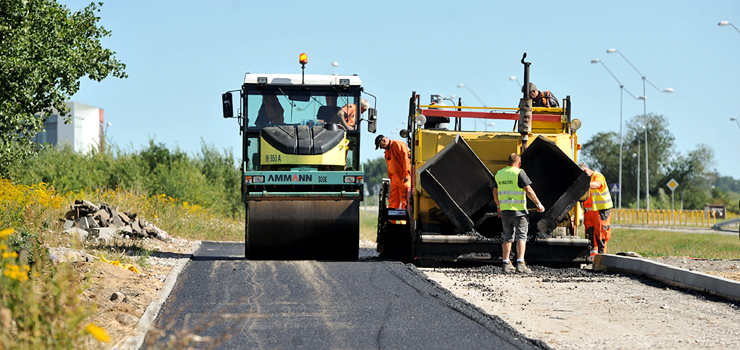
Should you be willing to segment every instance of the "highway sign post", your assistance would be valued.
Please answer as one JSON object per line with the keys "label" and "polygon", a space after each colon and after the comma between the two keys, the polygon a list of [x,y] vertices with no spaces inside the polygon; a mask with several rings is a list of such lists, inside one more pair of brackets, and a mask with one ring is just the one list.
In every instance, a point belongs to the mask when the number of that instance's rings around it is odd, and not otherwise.
{"label": "highway sign post", "polygon": [[610,192],[615,193],[619,193],[620,191],[620,184],[618,183],[613,183],[610,187]]}
{"label": "highway sign post", "polygon": [[[667,184],[667,187],[671,190],[672,196],[672,203],[671,201],[672,207],[672,216],[675,215],[674,206],[674,192],[676,188],[677,188],[679,184],[678,183],[675,179],[672,178]],[[673,218],[674,220],[674,224],[675,222],[675,218]]]}

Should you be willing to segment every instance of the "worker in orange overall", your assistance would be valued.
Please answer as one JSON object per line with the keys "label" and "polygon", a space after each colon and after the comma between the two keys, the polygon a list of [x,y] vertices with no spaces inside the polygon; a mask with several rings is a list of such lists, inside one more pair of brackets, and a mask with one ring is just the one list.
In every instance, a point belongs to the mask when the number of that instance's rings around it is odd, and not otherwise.
{"label": "worker in orange overall", "polygon": [[378,135],[375,140],[376,149],[381,148],[385,150],[385,157],[388,169],[388,176],[390,180],[390,191],[388,208],[406,209],[407,201],[408,192],[411,186],[411,177],[410,179],[411,170],[408,147],[403,141],[391,140],[382,135]]}
{"label": "worker in orange overall", "polygon": [[[357,106],[353,103],[349,103],[342,107],[341,111],[343,112],[344,116],[343,116],[346,123],[352,131],[355,127],[357,118]],[[369,102],[363,98],[361,101],[361,105],[359,114],[365,113],[369,107]]]}
{"label": "worker in orange overall", "polygon": [[611,208],[613,208],[613,203],[604,176],[600,173],[591,169],[583,162],[578,165],[590,176],[589,195],[587,199],[583,204],[585,212],[584,217],[585,234],[586,238],[591,241],[591,252],[588,261],[593,263],[593,258],[597,253],[602,254],[607,254],[607,244],[611,235],[611,228],[610,224],[611,218]]}

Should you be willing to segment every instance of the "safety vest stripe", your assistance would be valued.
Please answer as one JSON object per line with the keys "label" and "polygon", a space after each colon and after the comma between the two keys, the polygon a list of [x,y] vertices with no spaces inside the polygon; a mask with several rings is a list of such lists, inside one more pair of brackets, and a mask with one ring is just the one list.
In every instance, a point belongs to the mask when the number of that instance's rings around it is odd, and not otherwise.
{"label": "safety vest stripe", "polygon": [[523,191],[498,191],[499,195],[523,195],[526,193]]}
{"label": "safety vest stripe", "polygon": [[609,199],[610,200],[605,200],[595,201],[592,203],[597,204],[605,204],[613,202]]}
{"label": "safety vest stripe", "polygon": [[526,200],[500,200],[499,202],[503,204],[526,204]]}

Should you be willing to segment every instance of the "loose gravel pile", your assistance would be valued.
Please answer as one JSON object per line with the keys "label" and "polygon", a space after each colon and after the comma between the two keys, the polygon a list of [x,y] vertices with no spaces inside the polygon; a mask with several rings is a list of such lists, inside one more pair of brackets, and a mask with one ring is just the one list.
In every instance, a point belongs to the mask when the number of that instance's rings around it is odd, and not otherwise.
{"label": "loose gravel pile", "polygon": [[[573,268],[556,269],[530,265],[532,275],[506,275],[498,265],[470,268],[420,269],[431,279],[461,298],[489,313],[500,317],[514,328],[531,338],[542,340],[555,349],[694,349],[701,348],[740,349],[740,304],[731,302],[701,293],[668,287],[652,280],[627,275]],[[709,261],[705,263],[717,265],[718,261]],[[723,263],[731,268],[733,262]],[[703,262],[691,261],[692,265]]]}

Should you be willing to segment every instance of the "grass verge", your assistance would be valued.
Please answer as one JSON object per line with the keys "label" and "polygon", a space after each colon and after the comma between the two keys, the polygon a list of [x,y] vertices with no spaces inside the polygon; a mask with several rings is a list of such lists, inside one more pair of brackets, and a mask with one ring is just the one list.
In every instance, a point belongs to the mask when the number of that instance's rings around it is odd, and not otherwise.
{"label": "grass verge", "polygon": [[685,233],[670,232],[653,230],[613,229],[608,249],[611,253],[631,251],[636,252],[645,257],[678,256],[685,256],[694,258],[717,259],[740,259],[740,241],[736,235]]}

